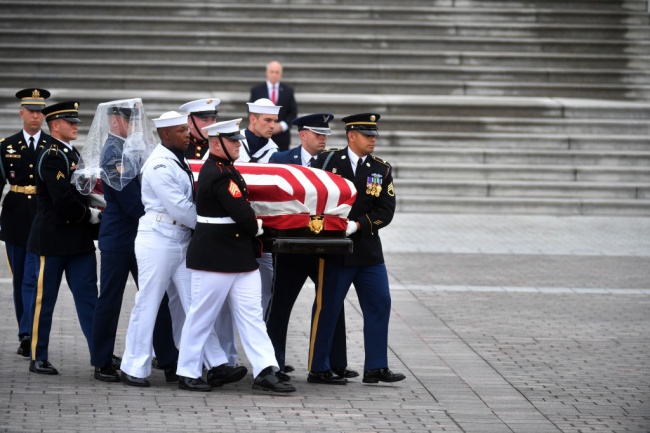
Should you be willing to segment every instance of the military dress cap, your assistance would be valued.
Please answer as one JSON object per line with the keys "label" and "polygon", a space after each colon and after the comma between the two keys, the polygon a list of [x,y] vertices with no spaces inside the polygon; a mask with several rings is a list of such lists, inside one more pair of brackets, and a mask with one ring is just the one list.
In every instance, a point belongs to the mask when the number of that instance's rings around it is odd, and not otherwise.
{"label": "military dress cap", "polygon": [[81,121],[78,117],[78,111],[79,103],[76,101],[67,101],[54,104],[42,109],[41,112],[44,114],[46,122],[58,119],[63,119],[71,123],[80,123]]}
{"label": "military dress cap", "polygon": [[282,106],[277,106],[269,99],[265,98],[261,98],[251,103],[247,103],[250,113],[263,114],[269,114],[278,115],[279,111]]}
{"label": "military dress cap", "polygon": [[216,107],[221,103],[220,99],[213,98],[211,99],[201,99],[193,101],[188,102],[180,106],[179,109],[187,112],[194,116],[199,117],[216,117],[218,113]]}
{"label": "military dress cap", "polygon": [[358,131],[364,135],[375,136],[379,135],[377,123],[381,116],[375,113],[362,113],[345,117],[341,119],[345,124],[346,131],[352,131],[350,130]]}
{"label": "military dress cap", "polygon": [[118,115],[128,120],[134,117],[139,116],[139,107],[133,107],[133,108],[117,106],[111,106],[107,108],[107,115]]}
{"label": "military dress cap", "polygon": [[153,119],[156,128],[163,128],[182,125],[188,123],[188,115],[184,115],[175,111],[170,111],[162,114],[159,118]]}
{"label": "military dress cap", "polygon": [[220,122],[207,126],[201,129],[207,131],[208,136],[212,137],[216,137],[221,136],[233,140],[241,140],[246,138],[242,135],[240,131],[240,125],[242,118],[241,118]]}
{"label": "military dress cap", "polygon": [[314,114],[307,115],[297,118],[292,121],[292,124],[297,126],[298,130],[302,130],[306,129],[318,134],[326,135],[330,135],[331,131],[329,127],[329,122],[333,120],[334,116],[328,113],[318,113]]}
{"label": "military dress cap", "polygon": [[31,88],[18,91],[15,96],[21,100],[21,106],[33,111],[40,111],[46,106],[45,100],[50,97],[50,92],[44,89],[36,88]]}

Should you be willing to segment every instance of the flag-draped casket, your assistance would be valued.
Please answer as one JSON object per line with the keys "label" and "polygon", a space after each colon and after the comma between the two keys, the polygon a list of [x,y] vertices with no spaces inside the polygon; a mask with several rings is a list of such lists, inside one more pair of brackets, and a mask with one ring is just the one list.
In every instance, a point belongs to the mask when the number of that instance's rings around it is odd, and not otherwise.
{"label": "flag-draped casket", "polygon": [[[345,238],[345,231],[347,223],[347,216],[356,197],[356,190],[352,182],[339,176],[323,170],[288,164],[235,163],[237,168],[245,179],[249,192],[248,198],[258,218],[262,219],[266,234],[275,237],[293,237],[294,245],[297,237],[307,237],[306,244],[316,245],[314,239],[331,238]],[[200,160],[189,160],[196,182],[204,161]],[[346,244],[343,253],[351,248],[349,240],[344,239],[338,245]],[[302,250],[302,248],[294,248],[295,252],[315,252]],[[324,242],[337,242],[330,239]]]}

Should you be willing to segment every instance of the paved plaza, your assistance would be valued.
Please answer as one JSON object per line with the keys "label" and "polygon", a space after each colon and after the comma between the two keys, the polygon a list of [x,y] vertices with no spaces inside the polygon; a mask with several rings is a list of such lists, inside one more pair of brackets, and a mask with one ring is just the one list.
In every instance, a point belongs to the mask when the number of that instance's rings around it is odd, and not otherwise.
{"label": "paved plaza", "polygon": [[[50,360],[61,374],[49,377],[28,373],[28,360],[15,354],[17,343],[9,274],[5,265],[0,272],[0,385],[1,431],[14,432],[204,432],[522,432],[650,432],[650,218],[570,217],[490,215],[439,215],[398,213],[391,225],[381,231],[390,278],[393,303],[389,341],[389,367],[406,375],[407,380],[393,384],[365,385],[354,379],[346,386],[313,385],[305,382],[310,309],[313,296],[313,284],[304,288],[291,319],[287,362],[296,366],[292,381],[299,391],[286,397],[252,390],[252,376],[205,394],[180,391],[175,384],[166,384],[161,370],[152,372],[152,388],[135,388],[93,380],[87,345],[80,330],[69,290],[64,285],[59,295],[50,343]],[[363,370],[362,318],[353,289],[346,300],[349,368]],[[121,355],[128,318],[133,303],[136,286],[127,286],[116,352]],[[241,363],[250,366],[241,348]]]}

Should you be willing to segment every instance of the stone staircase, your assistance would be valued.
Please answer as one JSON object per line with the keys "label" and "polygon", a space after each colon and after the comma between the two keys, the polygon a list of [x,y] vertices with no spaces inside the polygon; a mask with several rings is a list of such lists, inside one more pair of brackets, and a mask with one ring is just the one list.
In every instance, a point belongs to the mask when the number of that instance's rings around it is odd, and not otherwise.
{"label": "stone staircase", "polygon": [[[151,118],[188,100],[209,96],[221,98],[221,118],[244,117],[249,87],[262,79],[264,65],[272,58],[284,62],[286,81],[295,87],[301,114],[328,111],[338,118],[355,112],[376,111],[382,114],[378,155],[394,164],[399,208],[404,211],[650,215],[650,17],[646,0],[569,0],[452,0],[360,1],[353,3],[336,0],[251,0],[243,4],[225,1],[167,2],[135,1],[0,1],[0,135],[12,134],[20,125],[13,96],[17,89],[34,85],[51,89],[54,100],[79,99],[86,129],[99,102],[141,96]],[[339,124],[329,142],[332,147],[346,144]]]}

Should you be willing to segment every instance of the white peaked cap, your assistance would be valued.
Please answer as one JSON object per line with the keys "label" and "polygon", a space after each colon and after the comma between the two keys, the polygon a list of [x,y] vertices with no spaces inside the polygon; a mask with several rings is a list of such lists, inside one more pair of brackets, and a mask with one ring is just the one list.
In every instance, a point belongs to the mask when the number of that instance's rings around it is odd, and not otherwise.
{"label": "white peaked cap", "polygon": [[281,106],[274,105],[272,101],[266,98],[261,98],[252,103],[247,103],[250,113],[265,114],[271,114],[276,115],[279,113]]}
{"label": "white peaked cap", "polygon": [[180,106],[179,109],[190,113],[198,112],[211,111],[215,111],[217,106],[221,103],[220,99],[212,98],[214,99],[201,99],[193,101],[188,102]]}
{"label": "white peaked cap", "polygon": [[176,126],[186,124],[188,123],[188,115],[184,115],[179,113],[175,111],[164,112],[159,118],[152,120],[157,128],[162,128]]}
{"label": "white peaked cap", "polygon": [[242,118],[236,119],[220,122],[209,125],[201,129],[207,131],[208,136],[212,137],[219,136],[223,136],[235,140],[242,139],[246,138],[240,134],[240,125]]}

